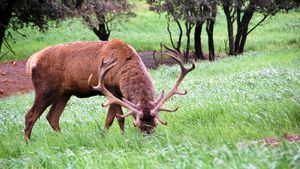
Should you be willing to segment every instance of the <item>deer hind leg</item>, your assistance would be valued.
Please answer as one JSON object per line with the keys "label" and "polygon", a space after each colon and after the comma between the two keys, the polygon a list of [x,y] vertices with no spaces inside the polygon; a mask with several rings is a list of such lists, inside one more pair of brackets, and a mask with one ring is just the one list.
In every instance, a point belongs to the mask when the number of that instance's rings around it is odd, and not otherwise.
{"label": "deer hind leg", "polygon": [[51,126],[54,131],[60,131],[59,120],[62,113],[67,103],[70,98],[70,96],[68,95],[60,95],[57,100],[53,103],[46,117]]}
{"label": "deer hind leg", "polygon": [[[123,110],[122,112],[121,106],[115,104],[111,104],[109,107],[108,112],[106,117],[105,126],[106,129],[110,129],[109,128],[112,124],[114,120],[116,114],[124,115],[123,114]],[[124,131],[124,127],[125,119],[123,118],[117,118],[119,125],[121,130]]]}
{"label": "deer hind leg", "polygon": [[25,139],[28,141],[30,138],[32,129],[34,125],[37,120],[45,110],[55,99],[54,95],[48,94],[42,95],[36,94],[35,98],[34,103],[30,110],[26,113],[25,118]]}

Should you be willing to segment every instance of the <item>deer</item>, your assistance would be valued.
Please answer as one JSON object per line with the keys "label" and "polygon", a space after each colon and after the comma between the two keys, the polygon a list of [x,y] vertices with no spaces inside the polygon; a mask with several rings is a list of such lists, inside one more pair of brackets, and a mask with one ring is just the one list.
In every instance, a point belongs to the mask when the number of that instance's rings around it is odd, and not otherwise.
{"label": "deer", "polygon": [[[168,123],[160,118],[159,112],[175,112],[179,108],[171,109],[163,108],[164,103],[173,95],[185,95],[187,91],[183,92],[179,91],[179,85],[187,74],[196,67],[193,61],[191,68],[185,68],[183,62],[179,59],[180,53],[167,47],[167,54],[171,57],[179,64],[181,71],[175,84],[165,96],[164,90],[155,98],[153,82],[149,73],[135,49],[121,40],[115,39],[109,41],[95,42],[97,41],[79,42],[74,42],[56,45],[48,47],[37,52],[30,57],[27,62],[27,72],[30,73],[35,92],[35,98],[32,106],[25,116],[25,127],[24,131],[25,139],[29,142],[33,126],[47,107],[51,106],[46,118],[54,131],[61,131],[59,123],[60,117],[66,106],[71,96],[75,96],[79,98],[85,98],[99,95],[108,97],[108,102],[102,105],[102,107],[108,107],[108,110],[105,121],[105,128],[109,129],[115,119],[117,119],[121,131],[124,131],[125,118],[133,115],[134,121],[134,126],[144,133],[152,133],[159,123],[165,125]],[[124,114],[122,108],[128,109],[128,113]]]}

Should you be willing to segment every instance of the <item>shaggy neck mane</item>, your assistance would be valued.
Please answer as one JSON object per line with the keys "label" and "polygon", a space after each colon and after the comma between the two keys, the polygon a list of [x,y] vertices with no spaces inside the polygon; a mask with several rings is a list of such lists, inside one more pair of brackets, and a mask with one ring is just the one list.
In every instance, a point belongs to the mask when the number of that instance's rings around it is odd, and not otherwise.
{"label": "shaggy neck mane", "polygon": [[[144,65],[142,65],[140,60],[139,58],[137,59],[132,59],[127,63],[129,64],[125,64],[121,72],[121,78],[120,89],[123,96],[125,98],[137,105],[141,105],[138,107],[144,112],[146,112],[152,109],[150,102],[154,100],[154,90],[151,78]],[[136,57],[138,56],[134,56],[132,57]]]}

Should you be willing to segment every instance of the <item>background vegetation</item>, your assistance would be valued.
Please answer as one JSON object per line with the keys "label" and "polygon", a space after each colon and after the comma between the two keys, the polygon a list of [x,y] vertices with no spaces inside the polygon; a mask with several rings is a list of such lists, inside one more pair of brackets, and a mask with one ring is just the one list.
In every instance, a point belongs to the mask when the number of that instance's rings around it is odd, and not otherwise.
{"label": "background vegetation", "polygon": [[[171,114],[163,114],[162,118],[168,120],[168,126],[159,126],[157,130],[153,135],[145,136],[138,132],[132,125],[132,119],[127,120],[125,133],[121,134],[116,124],[107,132],[103,131],[106,109],[99,107],[105,100],[104,96],[85,99],[72,98],[62,116],[61,120],[62,134],[52,132],[44,113],[33,129],[32,140],[27,146],[23,138],[24,120],[24,115],[31,105],[34,97],[33,93],[14,96],[0,101],[0,166],[6,168],[159,168],[300,168],[300,144],[287,142],[281,137],[286,133],[295,134],[300,133],[300,56],[300,12],[294,11],[287,14],[281,13],[271,18],[268,23],[257,29],[255,34],[250,34],[244,55],[219,59],[214,62],[199,62],[196,66],[196,70],[190,73],[181,87],[189,90],[188,96],[180,97],[175,97],[168,103],[168,107],[181,106],[177,113]],[[1,61],[8,61],[14,59],[24,59],[34,52],[49,45],[71,41],[84,40],[97,40],[96,36],[82,25],[81,21],[77,19],[64,21],[58,28],[52,28],[44,34],[30,28],[23,28],[22,32],[26,33],[31,38],[25,39],[18,34],[14,35],[16,41],[12,45],[18,56],[6,55]],[[168,36],[165,30],[164,17],[148,11],[147,7],[144,2],[136,1],[137,16],[127,23],[117,31],[112,32],[112,36],[124,40],[139,50],[157,50],[161,41],[168,43]],[[178,67],[161,66],[158,70],[150,70],[157,90],[169,89],[176,78],[179,71]],[[215,39],[217,51],[223,52],[226,35],[224,19],[218,19],[216,23]],[[267,137],[278,137],[282,140],[279,146],[264,145],[262,140]],[[224,17],[221,12],[219,18]],[[206,45],[204,40],[204,50]]]}
{"label": "background vegetation", "polygon": [[[14,39],[8,39],[12,46],[16,54],[16,56],[10,53],[1,58],[0,62],[4,62],[16,59],[25,59],[35,52],[50,45],[74,41],[91,40],[98,40],[98,37],[84,25],[81,19],[71,19],[63,22],[56,27],[52,26],[46,33],[39,32],[38,30],[30,28],[22,28],[19,32],[28,35],[27,39],[15,32],[11,32]],[[162,42],[170,46],[169,37],[166,27],[167,20],[164,15],[159,15],[154,12],[148,10],[148,6],[144,1],[132,0],[134,2],[135,6],[134,10],[137,16],[124,23],[111,33],[111,38],[118,38],[123,40],[135,47],[138,51],[151,50],[159,50],[160,46],[159,43]],[[275,47],[291,45],[299,48],[300,41],[299,28],[300,21],[299,11],[293,11],[288,14],[284,13],[280,13],[270,19],[262,26],[253,31],[256,31],[250,34],[246,47],[246,51],[271,49]],[[215,25],[215,49],[217,53],[225,53],[224,49],[225,43],[228,39],[227,35],[225,14],[220,10]],[[206,33],[203,33],[203,44],[202,48],[206,54],[208,50],[207,43],[207,37]],[[172,22],[170,28],[173,32],[177,32],[177,26]],[[258,13],[253,20],[254,24],[262,18],[261,17]],[[8,49],[3,48],[4,51]]]}

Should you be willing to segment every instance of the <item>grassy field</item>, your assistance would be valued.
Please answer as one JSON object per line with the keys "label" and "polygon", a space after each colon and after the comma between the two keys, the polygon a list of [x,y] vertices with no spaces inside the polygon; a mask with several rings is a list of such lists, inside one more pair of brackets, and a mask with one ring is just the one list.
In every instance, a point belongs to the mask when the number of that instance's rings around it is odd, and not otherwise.
{"label": "grassy field", "polygon": [[[168,107],[180,106],[179,111],[173,114],[162,114],[162,117],[168,121],[169,126],[159,126],[155,134],[148,136],[143,136],[132,126],[132,119],[128,119],[125,133],[121,134],[116,124],[107,132],[102,131],[106,110],[98,105],[106,100],[102,97],[96,97],[88,99],[82,99],[72,98],[61,118],[62,134],[52,132],[44,114],[37,123],[34,128],[31,142],[27,146],[23,140],[24,114],[31,106],[33,99],[33,93],[11,97],[0,102],[0,166],[7,168],[113,168],[121,167],[126,168],[189,168],[200,167],[209,168],[213,167],[220,168],[300,168],[300,143],[286,143],[282,138],[282,143],[277,147],[263,145],[257,141],[267,137],[282,137],[285,132],[293,134],[300,133],[300,72],[299,68],[300,58],[294,53],[300,53],[299,48],[290,51],[254,52],[233,58],[221,59],[212,63],[207,62],[198,64],[196,70],[191,73],[181,87],[188,88],[190,92],[185,97],[175,97],[169,102]],[[170,88],[178,73],[178,67],[163,67],[151,72],[157,91]]]}
{"label": "grassy field", "polygon": [[[61,121],[62,134],[53,132],[45,117],[46,113],[39,119],[33,130],[31,141],[27,146],[23,138],[24,120],[24,115],[33,103],[34,94],[17,95],[0,101],[0,168],[279,168],[300,168],[300,144],[287,142],[283,138],[284,133],[300,134],[300,17],[299,12],[292,12],[288,14],[279,14],[275,16],[250,36],[245,55],[220,59],[214,62],[205,62],[197,63],[195,70],[188,75],[181,88],[187,88],[189,92],[186,96],[172,98],[168,103],[168,107],[181,106],[175,114],[161,114],[162,118],[168,121],[168,126],[159,126],[154,134],[145,136],[138,132],[132,125],[132,117],[126,121],[126,132],[121,134],[116,122],[108,132],[103,130],[106,109],[100,107],[100,103],[106,102],[104,97],[96,97],[85,99],[72,98],[62,116]],[[143,3],[138,1],[138,16],[131,21],[127,26],[113,33],[113,37],[118,37],[128,42],[138,49],[143,50],[157,49],[160,41],[168,42],[168,37],[164,29],[163,18],[147,11]],[[18,41],[13,46],[18,54],[17,59],[24,58],[31,53],[48,45],[69,41],[82,40],[96,40],[96,38],[88,29],[84,28],[79,20],[73,20],[62,23],[61,27],[49,30],[45,35],[28,28],[24,29],[31,37],[27,40],[17,37]],[[154,81],[157,93],[163,89],[170,89],[179,72],[178,67],[170,67],[162,66],[158,69],[150,71]],[[218,48],[223,48],[226,32],[224,28],[225,23],[221,15],[217,23],[216,40]],[[267,137],[277,137],[281,139],[280,145],[276,147],[263,144],[259,141]],[[159,29],[151,30],[152,26]]]}

